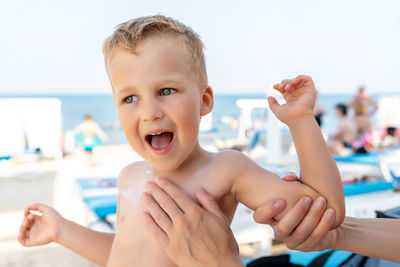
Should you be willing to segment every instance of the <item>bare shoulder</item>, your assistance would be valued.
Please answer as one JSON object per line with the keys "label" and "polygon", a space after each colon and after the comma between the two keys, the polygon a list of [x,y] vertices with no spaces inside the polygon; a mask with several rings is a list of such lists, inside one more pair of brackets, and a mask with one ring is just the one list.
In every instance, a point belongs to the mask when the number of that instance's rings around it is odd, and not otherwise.
{"label": "bare shoulder", "polygon": [[218,168],[223,168],[226,170],[228,169],[236,174],[239,174],[246,170],[252,163],[253,162],[249,157],[242,153],[238,151],[230,149],[226,149],[214,154],[213,160],[215,165],[216,163]]}
{"label": "bare shoulder", "polygon": [[216,158],[219,158],[218,163],[220,166],[224,166],[224,168],[228,167],[230,169],[235,172],[235,178],[251,176],[256,174],[265,176],[274,176],[274,174],[266,169],[259,165],[246,155],[238,151],[228,149],[230,150],[224,150],[216,154]]}
{"label": "bare shoulder", "polygon": [[246,155],[239,151],[231,149],[224,149],[214,154],[215,159],[218,160],[225,161],[229,160],[229,161],[233,160],[235,161],[250,160]]}
{"label": "bare shoulder", "polygon": [[145,161],[137,161],[139,162],[134,162],[124,167],[121,171],[118,177],[118,187],[119,187],[124,184],[129,183],[130,183],[133,178],[137,176],[138,173],[142,173],[145,172],[146,168],[148,168],[148,163]]}

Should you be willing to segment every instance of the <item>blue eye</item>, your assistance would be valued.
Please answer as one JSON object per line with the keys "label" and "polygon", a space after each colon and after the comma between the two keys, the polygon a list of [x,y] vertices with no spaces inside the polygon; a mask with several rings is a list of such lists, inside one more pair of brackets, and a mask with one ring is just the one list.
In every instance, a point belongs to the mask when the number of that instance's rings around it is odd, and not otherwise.
{"label": "blue eye", "polygon": [[138,97],[133,95],[134,96],[129,96],[123,99],[123,102],[126,103],[132,103],[137,101],[138,99]]}
{"label": "blue eye", "polygon": [[176,92],[176,90],[171,88],[163,88],[162,90],[161,88],[160,94],[161,96],[170,95]]}

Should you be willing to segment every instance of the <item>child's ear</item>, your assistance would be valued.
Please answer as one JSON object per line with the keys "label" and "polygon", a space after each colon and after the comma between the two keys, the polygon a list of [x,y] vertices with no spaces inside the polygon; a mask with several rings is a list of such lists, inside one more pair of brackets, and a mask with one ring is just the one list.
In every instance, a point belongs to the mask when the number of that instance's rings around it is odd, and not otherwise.
{"label": "child's ear", "polygon": [[208,86],[204,90],[201,97],[202,97],[201,103],[200,114],[202,116],[203,116],[211,112],[213,108],[214,104],[213,93],[212,87]]}

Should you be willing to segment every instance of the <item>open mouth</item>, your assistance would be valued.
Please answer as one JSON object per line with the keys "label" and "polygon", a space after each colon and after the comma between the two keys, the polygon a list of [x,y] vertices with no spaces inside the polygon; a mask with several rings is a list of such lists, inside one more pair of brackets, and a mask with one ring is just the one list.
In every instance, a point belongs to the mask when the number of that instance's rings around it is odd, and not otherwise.
{"label": "open mouth", "polygon": [[155,150],[162,150],[167,148],[170,144],[173,138],[173,135],[175,135],[171,132],[156,132],[158,133],[150,134],[146,135],[145,139],[148,144]]}

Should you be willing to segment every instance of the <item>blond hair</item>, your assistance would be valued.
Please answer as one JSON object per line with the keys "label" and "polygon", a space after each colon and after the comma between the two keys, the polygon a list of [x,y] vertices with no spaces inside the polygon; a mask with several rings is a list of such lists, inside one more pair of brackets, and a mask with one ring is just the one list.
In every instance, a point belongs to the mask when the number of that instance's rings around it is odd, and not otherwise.
{"label": "blond hair", "polygon": [[163,36],[172,37],[183,42],[187,48],[190,61],[192,65],[192,72],[199,82],[201,86],[208,86],[208,81],[207,76],[202,42],[198,34],[194,32],[191,28],[174,19],[160,15],[155,15],[136,18],[120,24],[116,28],[114,32],[103,44],[103,51],[106,67],[108,61],[117,48],[125,49],[135,54],[137,45],[142,41],[150,37]]}

